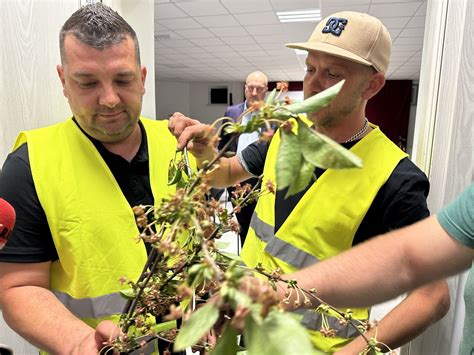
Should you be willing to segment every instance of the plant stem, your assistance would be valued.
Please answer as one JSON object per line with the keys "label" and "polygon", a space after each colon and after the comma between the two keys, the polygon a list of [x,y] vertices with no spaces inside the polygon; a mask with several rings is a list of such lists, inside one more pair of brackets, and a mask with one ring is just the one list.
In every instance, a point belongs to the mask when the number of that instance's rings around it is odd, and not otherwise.
{"label": "plant stem", "polygon": [[204,258],[207,262],[212,268],[216,274],[216,277],[218,281],[219,281],[223,280],[224,274],[221,269],[217,266],[213,258],[210,256],[208,248],[205,240],[202,240],[201,244],[201,248],[204,254]]}
{"label": "plant stem", "polygon": [[[325,302],[320,298],[313,293],[306,290],[299,288],[295,291],[300,291],[313,298],[320,304],[324,304],[328,306],[331,310],[338,314],[341,317],[345,319],[345,314],[336,308],[330,305]],[[292,280],[285,280],[280,277],[276,277],[260,269],[252,269],[252,270],[266,277],[270,280],[281,282],[288,284]],[[363,331],[358,328],[351,319],[347,319],[348,323],[360,334],[367,343],[369,343],[369,341],[365,335]]]}
{"label": "plant stem", "polygon": [[251,197],[252,193],[256,191],[259,187],[260,188],[263,176],[263,174],[259,176],[258,181],[239,203],[234,207],[231,213],[234,214],[235,214],[238,209],[244,205]]}
{"label": "plant stem", "polygon": [[240,134],[234,134],[229,140],[221,150],[212,160],[212,161],[206,164],[201,168],[192,184],[187,191],[189,192],[193,191],[196,186],[200,183],[202,178],[201,178],[200,174],[202,174],[208,171],[220,158],[224,156],[225,152],[229,149],[230,145],[234,143],[238,138]]}
{"label": "plant stem", "polygon": [[[148,270],[151,264],[155,263],[155,258],[159,257],[158,253],[156,248],[152,248],[152,250],[148,255],[146,263],[143,268],[138,280],[136,281],[136,285],[137,284],[142,281],[147,275]],[[124,315],[128,315],[131,306],[133,302],[138,300],[136,295],[135,300],[128,300],[124,307],[123,312],[122,310],[121,320],[123,319]],[[165,228],[161,228],[159,235],[161,235],[163,232]],[[149,212],[148,210],[147,213]]]}
{"label": "plant stem", "polygon": [[127,320],[124,327],[123,332],[127,333],[129,328],[131,324],[130,319],[138,303],[143,292],[149,281],[153,275],[156,269],[157,265],[161,258],[161,253],[156,252],[156,255],[150,269],[147,273],[142,273],[142,275],[147,274],[145,280],[140,282],[137,294],[131,303],[126,318]]}

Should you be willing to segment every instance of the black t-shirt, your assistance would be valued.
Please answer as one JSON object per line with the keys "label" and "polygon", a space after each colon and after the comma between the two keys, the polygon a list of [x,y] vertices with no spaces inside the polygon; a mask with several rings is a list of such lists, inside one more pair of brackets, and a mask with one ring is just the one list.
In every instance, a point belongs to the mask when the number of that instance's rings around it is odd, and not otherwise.
{"label": "black t-shirt", "polygon": [[[412,162],[408,158],[404,158],[398,164],[386,182],[380,189],[363,219],[354,237],[353,246],[377,235],[412,224],[429,216],[429,212],[426,200],[429,190],[429,183],[425,174]],[[255,176],[260,176],[263,172],[263,168],[269,145],[263,142],[257,142],[250,145],[241,152],[240,159],[246,169]],[[309,188],[311,183],[306,189],[285,199],[286,189],[277,192],[275,199],[275,233],[277,232],[296,205]],[[314,175],[318,178],[326,171],[316,167]],[[357,141],[341,144],[349,150]]]}
{"label": "black t-shirt", "polygon": [[[58,257],[44,211],[39,201],[33,181],[29,160],[27,143],[25,143],[7,157],[0,175],[0,197],[8,201],[15,209],[17,217],[15,226],[4,248],[0,252],[0,262],[29,263],[55,261]],[[154,203],[149,177],[148,150],[146,133],[140,121],[139,123],[142,135],[142,140],[138,152],[130,162],[120,156],[110,152],[98,141],[89,136],[88,137],[93,143],[111,171],[131,207],[140,204],[150,205]]]}

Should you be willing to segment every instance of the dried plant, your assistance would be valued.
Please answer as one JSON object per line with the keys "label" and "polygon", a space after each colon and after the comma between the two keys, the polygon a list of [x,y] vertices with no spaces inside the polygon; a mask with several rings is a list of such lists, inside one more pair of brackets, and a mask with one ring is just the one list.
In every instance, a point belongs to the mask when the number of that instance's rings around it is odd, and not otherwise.
{"label": "dried plant", "polygon": [[[255,111],[248,124],[228,123],[219,128],[235,134],[213,161],[204,162],[203,167],[195,173],[190,172],[186,152],[177,152],[169,167],[169,184],[177,184],[176,193],[163,201],[159,206],[136,206],[134,211],[140,232],[138,238],[151,245],[152,250],[138,280],[119,280],[130,287],[121,293],[128,300],[119,323],[122,334],[108,345],[118,352],[126,353],[141,347],[155,338],[167,339],[176,352],[192,346],[219,354],[238,353],[237,337],[239,333],[244,333],[246,349],[249,354],[316,353],[305,330],[291,313],[284,311],[285,303],[294,302],[295,307],[319,304],[314,310],[323,315],[322,333],[330,337],[335,333],[324,320],[326,314],[337,315],[345,325],[354,327],[362,333],[372,326],[352,320],[350,311],[343,313],[325,303],[316,296],[315,290],[302,290],[294,280],[283,281],[278,270],[266,270],[259,266],[254,269],[247,268],[238,256],[221,251],[218,239],[227,231],[238,231],[239,227],[233,215],[242,206],[267,193],[275,193],[275,184],[271,181],[264,181],[261,189],[245,185],[237,187],[232,197],[234,208],[231,212],[221,207],[219,201],[207,197],[210,187],[207,181],[208,174],[216,167],[220,159],[239,134],[261,130],[260,139],[269,142],[278,127],[281,141],[277,164],[277,189],[288,188],[287,196],[301,191],[310,183],[315,168],[349,168],[362,166],[360,159],[327,137],[311,129],[300,114],[317,110],[328,105],[341,89],[342,82],[300,103],[291,103],[287,97],[281,101],[280,97],[289,87],[284,82],[270,93],[265,102],[254,103],[242,116]],[[268,281],[249,293],[249,275],[259,274]],[[286,282],[286,298],[280,303],[276,297],[275,287]],[[374,339],[367,339],[367,353],[379,353],[378,342]],[[212,329],[220,333],[217,343],[207,341]],[[180,327],[176,327],[176,319],[185,319]],[[156,325],[155,317],[161,321]]]}

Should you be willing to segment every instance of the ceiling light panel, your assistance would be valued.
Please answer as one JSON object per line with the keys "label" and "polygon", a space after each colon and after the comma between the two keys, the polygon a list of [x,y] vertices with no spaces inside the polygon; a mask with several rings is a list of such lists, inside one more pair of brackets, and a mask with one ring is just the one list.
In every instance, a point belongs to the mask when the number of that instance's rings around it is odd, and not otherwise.
{"label": "ceiling light panel", "polygon": [[280,11],[276,12],[278,18],[280,22],[284,23],[289,22],[315,22],[321,20],[321,9],[305,9],[307,10],[284,11]]}

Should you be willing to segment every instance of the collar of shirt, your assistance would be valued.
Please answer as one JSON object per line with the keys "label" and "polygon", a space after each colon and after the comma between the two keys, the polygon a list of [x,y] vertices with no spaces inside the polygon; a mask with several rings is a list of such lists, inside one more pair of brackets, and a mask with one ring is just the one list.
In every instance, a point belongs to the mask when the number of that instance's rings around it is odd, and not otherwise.
{"label": "collar of shirt", "polygon": [[[141,121],[139,119],[138,123],[142,134],[142,138],[139,149],[137,153],[130,163],[139,163],[148,162],[149,157],[148,152],[147,139],[146,132]],[[75,118],[73,116],[73,120],[78,127],[94,145],[104,160],[114,159],[115,160],[119,159],[127,161],[119,155],[113,153],[109,151],[105,148],[101,142],[87,134],[80,126]]]}

